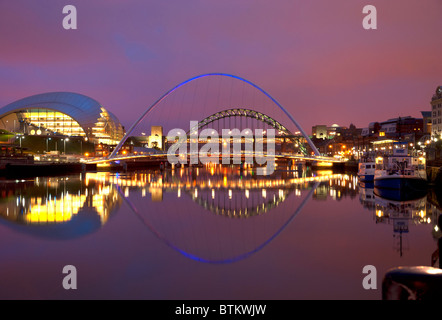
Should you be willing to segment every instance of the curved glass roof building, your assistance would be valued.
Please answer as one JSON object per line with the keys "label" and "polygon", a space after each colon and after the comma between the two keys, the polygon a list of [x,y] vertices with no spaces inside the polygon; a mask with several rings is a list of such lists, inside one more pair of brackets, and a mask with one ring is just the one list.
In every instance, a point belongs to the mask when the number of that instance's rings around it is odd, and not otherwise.
{"label": "curved glass roof building", "polygon": [[114,145],[118,143],[124,136],[124,129],[117,118],[112,113],[108,111],[97,101],[84,95],[68,92],[52,92],[48,93],[39,94],[18,100],[0,109],[0,128],[17,133],[32,135],[52,135],[77,136],[86,138],[92,142]]}

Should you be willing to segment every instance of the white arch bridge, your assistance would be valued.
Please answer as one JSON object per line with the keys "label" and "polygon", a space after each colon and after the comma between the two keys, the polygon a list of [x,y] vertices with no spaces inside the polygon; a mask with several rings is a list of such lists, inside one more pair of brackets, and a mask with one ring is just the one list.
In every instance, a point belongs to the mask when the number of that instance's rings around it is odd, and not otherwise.
{"label": "white arch bridge", "polygon": [[[204,129],[214,129],[237,128],[238,123],[243,124],[248,128],[262,129],[265,138],[266,129],[275,129],[275,140],[281,142],[285,145],[273,155],[278,159],[319,161],[330,163],[337,162],[341,162],[341,160],[321,155],[307,134],[289,112],[270,95],[258,86],[247,80],[233,75],[221,73],[210,73],[197,76],[189,79],[179,84],[164,94],[148,108],[133,124],[119,143],[108,157],[96,159],[89,159],[88,163],[109,163],[121,161],[143,161],[158,162],[167,161],[167,151],[151,154],[122,154],[121,149],[139,125],[147,116],[153,110],[165,99],[174,92],[186,84],[201,78],[210,77],[219,77],[236,79],[241,81],[244,85],[248,85],[257,90],[270,100],[279,110],[283,112],[297,129],[295,134],[280,122],[265,113],[241,106],[225,108],[212,114],[199,121],[197,125],[188,131],[184,140],[179,140],[189,144],[192,130],[200,131]],[[241,156],[244,157],[251,154],[241,150]],[[179,156],[190,156],[190,153],[186,153]],[[237,154],[231,154],[231,156],[237,156]]]}

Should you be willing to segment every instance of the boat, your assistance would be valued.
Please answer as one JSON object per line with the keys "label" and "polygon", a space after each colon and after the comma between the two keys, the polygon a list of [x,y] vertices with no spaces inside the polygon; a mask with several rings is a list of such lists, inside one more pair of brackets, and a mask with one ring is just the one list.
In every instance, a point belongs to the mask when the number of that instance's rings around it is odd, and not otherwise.
{"label": "boat", "polygon": [[34,156],[23,153],[23,148],[20,147],[13,144],[0,144],[0,171],[6,170],[7,165],[22,164],[34,164]]}
{"label": "boat", "polygon": [[371,183],[358,182],[360,187],[359,190],[359,198],[360,202],[364,208],[366,208],[370,210],[374,210],[375,206],[375,197],[373,186],[370,187],[366,185]]}
{"label": "boat", "polygon": [[362,158],[359,163],[358,166],[358,177],[359,181],[364,182],[372,182],[374,181],[374,177],[376,162],[371,158]]}
{"label": "boat", "polygon": [[393,155],[386,154],[376,158],[376,164],[374,178],[374,183],[375,193],[383,197],[398,199],[411,199],[419,196],[423,193],[427,191],[427,178],[425,157],[415,154],[409,154],[406,145],[394,143]]}
{"label": "boat", "polygon": [[375,200],[375,218],[376,224],[383,223],[393,225],[393,235],[396,241],[397,241],[395,247],[402,257],[403,249],[408,249],[403,246],[403,235],[409,233],[409,226],[418,224],[419,223],[426,223],[427,218],[427,213],[426,208],[427,200],[426,196],[410,200],[395,200],[387,199],[376,195]]}

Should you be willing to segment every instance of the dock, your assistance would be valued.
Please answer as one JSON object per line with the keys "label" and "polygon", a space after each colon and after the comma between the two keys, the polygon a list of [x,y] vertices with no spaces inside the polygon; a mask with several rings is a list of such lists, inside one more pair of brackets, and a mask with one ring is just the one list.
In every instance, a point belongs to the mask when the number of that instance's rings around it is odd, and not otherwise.
{"label": "dock", "polygon": [[22,163],[9,163],[5,165],[0,168],[0,177],[9,178],[27,178],[45,176],[56,176],[70,174],[74,174],[78,173],[95,171],[97,170],[96,165],[92,164],[78,163],[67,163],[45,162],[37,162],[28,164]]}

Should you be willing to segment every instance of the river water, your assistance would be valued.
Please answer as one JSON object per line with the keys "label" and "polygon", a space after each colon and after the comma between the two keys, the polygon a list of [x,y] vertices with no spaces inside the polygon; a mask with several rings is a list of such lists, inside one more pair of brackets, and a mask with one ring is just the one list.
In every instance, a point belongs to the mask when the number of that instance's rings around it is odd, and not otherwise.
{"label": "river water", "polygon": [[[414,200],[399,202],[377,197],[370,186],[362,186],[355,175],[328,171],[296,171],[278,170],[270,176],[259,176],[251,169],[240,170],[236,167],[206,167],[158,171],[143,171],[123,173],[101,172],[61,177],[41,177],[23,180],[0,181],[0,299],[178,299],[255,299],[278,300],[313,299],[382,299],[382,279],[388,269],[400,266],[431,266],[437,253],[437,238],[441,236],[436,222],[440,213],[434,192]],[[375,289],[363,289],[363,268],[367,265],[375,266],[376,273],[371,273]],[[64,289],[63,282],[70,273],[63,272],[64,266],[74,266],[76,289]]]}

